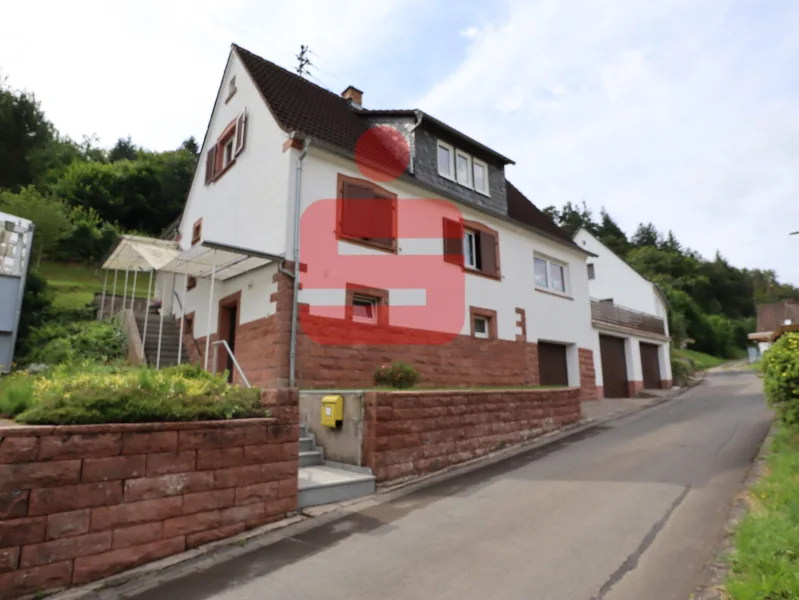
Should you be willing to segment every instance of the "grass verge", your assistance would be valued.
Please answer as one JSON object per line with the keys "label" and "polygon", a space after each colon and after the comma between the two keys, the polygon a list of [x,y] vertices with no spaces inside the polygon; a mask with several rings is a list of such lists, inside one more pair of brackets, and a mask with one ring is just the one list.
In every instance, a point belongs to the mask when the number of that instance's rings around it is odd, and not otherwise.
{"label": "grass verge", "polygon": [[731,600],[794,599],[799,598],[799,434],[783,426],[774,439],[768,461],[767,475],[751,489],[749,498],[750,512],[741,522],[735,534],[735,552],[731,559],[731,573],[725,586]]}
{"label": "grass verge", "polygon": [[[53,305],[57,308],[73,309],[82,307],[91,302],[95,293],[101,293],[103,288],[103,273],[93,265],[51,262],[43,261],[39,269],[40,274],[46,279],[54,294]],[[146,298],[149,275],[144,273],[137,278],[136,297]],[[125,272],[119,272],[117,280],[117,295],[122,295],[125,285]],[[107,293],[111,293],[113,282],[113,272],[110,272]],[[129,295],[133,282],[133,273],[128,276],[128,291]]]}
{"label": "grass verge", "polygon": [[726,359],[720,358],[707,354],[693,350],[683,349],[672,349],[672,354],[673,358],[688,359],[692,360],[698,370],[703,370],[718,366],[728,361]]}

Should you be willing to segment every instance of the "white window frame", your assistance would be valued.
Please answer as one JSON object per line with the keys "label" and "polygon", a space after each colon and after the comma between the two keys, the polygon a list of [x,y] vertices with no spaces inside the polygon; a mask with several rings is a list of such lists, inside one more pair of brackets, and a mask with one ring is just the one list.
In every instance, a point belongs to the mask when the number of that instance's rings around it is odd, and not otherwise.
{"label": "white window frame", "polygon": [[[235,159],[235,150],[236,132],[234,129],[234,134],[222,147],[223,158],[222,163],[222,167],[223,169],[229,166]],[[230,148],[230,154],[229,158],[228,158],[227,148]]]}
{"label": "white window frame", "polygon": [[[460,150],[456,150],[455,161],[455,171],[454,173],[456,182],[460,184],[462,187],[473,188],[472,156]],[[458,158],[466,159],[466,182],[460,180],[458,173]]]}
{"label": "white window frame", "polygon": [[[464,229],[463,250],[464,267],[474,270],[477,270],[477,253],[476,240],[477,236],[476,232],[468,229]],[[471,263],[469,259],[471,253]],[[466,251],[471,249],[471,252]]]}
{"label": "white window frame", "polygon": [[[538,254],[534,254],[534,263],[533,276],[536,289],[545,290],[551,293],[569,297],[571,291],[570,282],[569,265],[562,261]],[[535,260],[544,261],[546,264],[547,281],[546,286],[539,285],[535,280]],[[560,290],[553,287],[553,280],[551,270],[553,265],[562,268],[563,276],[563,285],[564,289]]]}
{"label": "white window frame", "polygon": [[483,161],[476,158],[472,158],[472,169],[474,170],[475,167],[479,166],[483,169],[484,175],[485,189],[481,189],[477,187],[476,180],[472,171],[472,181],[473,189],[478,192],[490,197],[489,174],[487,163]]}
{"label": "white window frame", "polygon": [[[455,148],[451,145],[438,139],[436,150],[438,169],[439,175],[447,179],[454,181],[456,180],[455,163]],[[441,159],[440,158],[440,147],[449,151],[449,174],[442,171]]]}
{"label": "white window frame", "polygon": [[[482,316],[474,316],[472,325],[475,338],[484,339],[490,339],[490,318]],[[478,332],[476,325],[477,321],[482,321],[485,325],[485,332]]]}
{"label": "white window frame", "polygon": [[[365,295],[355,294],[352,301],[353,305],[352,320],[355,322],[370,324],[377,324],[378,320],[378,315],[379,299]],[[356,315],[354,309],[356,301],[363,303],[369,303],[372,307],[373,316],[370,318],[366,318]]]}

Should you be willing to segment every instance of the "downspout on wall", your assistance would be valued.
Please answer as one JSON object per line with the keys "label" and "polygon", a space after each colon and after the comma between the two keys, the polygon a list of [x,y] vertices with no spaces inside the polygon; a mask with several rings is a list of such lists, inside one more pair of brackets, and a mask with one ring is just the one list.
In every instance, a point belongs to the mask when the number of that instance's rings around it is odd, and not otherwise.
{"label": "downspout on wall", "polygon": [[296,381],[296,357],[298,314],[298,300],[300,272],[299,245],[301,210],[301,197],[303,161],[310,146],[310,139],[304,138],[303,147],[297,161],[295,173],[294,225],[293,248],[293,255],[294,267],[293,274],[288,272],[281,264],[280,271],[293,277],[292,310],[289,367],[289,387],[295,387]]}

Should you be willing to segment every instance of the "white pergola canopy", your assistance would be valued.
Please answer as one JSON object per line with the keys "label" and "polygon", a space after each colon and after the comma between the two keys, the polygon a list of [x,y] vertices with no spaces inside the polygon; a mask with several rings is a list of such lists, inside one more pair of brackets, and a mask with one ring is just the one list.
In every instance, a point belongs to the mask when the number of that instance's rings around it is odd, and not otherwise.
{"label": "white pergola canopy", "polygon": [[177,242],[129,235],[124,235],[100,268],[107,270],[156,271],[189,275],[198,278],[213,277],[218,280],[226,280],[266,265],[274,261],[282,260],[283,256],[206,241],[185,251],[181,251]]}
{"label": "white pergola canopy", "polygon": [[104,262],[101,268],[105,270],[123,270],[144,271],[161,270],[163,266],[167,264],[181,253],[177,242],[123,234],[112,252]]}
{"label": "white pergola canopy", "polygon": [[[215,280],[224,281],[274,262],[283,260],[283,256],[207,241],[182,251],[177,242],[137,236],[124,235],[100,267],[106,271],[99,319],[103,318],[108,280],[108,271],[114,270],[111,310],[113,315],[116,296],[118,271],[125,271],[122,309],[126,309],[127,301],[128,273],[134,271],[133,287],[131,293],[131,308],[134,298],[138,272],[150,272],[150,280],[147,290],[147,301],[149,306],[154,272],[179,274],[188,276],[183,280],[183,298],[180,304],[185,306],[189,277],[210,278],[208,326],[210,332]],[[160,364],[164,312],[160,309],[156,369]],[[249,383],[226,341],[214,342],[215,352],[218,344],[223,343],[248,388]],[[178,365],[181,360],[185,319],[181,318],[178,342]],[[145,311],[142,347],[146,342],[150,310]],[[208,334],[205,343],[205,369],[208,369],[210,338]],[[163,283],[163,297],[167,294],[167,279]],[[175,282],[173,277],[172,281],[173,291]]]}
{"label": "white pergola canopy", "polygon": [[217,243],[209,241],[205,241],[185,251],[176,256],[159,270],[175,273],[184,274],[198,278],[213,277],[217,280],[224,281],[266,265],[272,262],[283,260],[282,256]]}

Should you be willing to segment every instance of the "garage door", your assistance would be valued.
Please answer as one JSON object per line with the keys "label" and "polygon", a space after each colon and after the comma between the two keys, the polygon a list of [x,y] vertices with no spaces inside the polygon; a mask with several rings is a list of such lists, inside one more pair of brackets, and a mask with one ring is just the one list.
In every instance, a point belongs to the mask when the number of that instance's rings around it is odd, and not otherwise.
{"label": "garage door", "polygon": [[625,344],[624,339],[600,334],[600,348],[603,378],[604,396],[610,398],[629,397],[628,382],[625,355]]}
{"label": "garage door", "polygon": [[653,344],[645,343],[640,343],[640,349],[643,375],[644,389],[659,389],[661,386],[660,382],[661,380],[658,356],[658,346]]}
{"label": "garage door", "polygon": [[568,386],[568,376],[566,352],[566,346],[561,344],[538,342],[540,385],[561,386]]}

